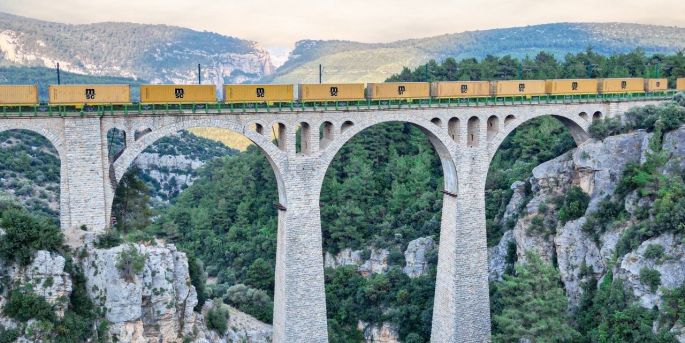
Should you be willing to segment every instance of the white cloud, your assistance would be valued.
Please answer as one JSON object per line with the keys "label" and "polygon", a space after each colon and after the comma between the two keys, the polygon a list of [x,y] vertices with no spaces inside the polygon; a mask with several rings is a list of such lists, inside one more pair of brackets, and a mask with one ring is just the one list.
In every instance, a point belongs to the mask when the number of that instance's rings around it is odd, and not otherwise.
{"label": "white cloud", "polygon": [[685,1],[679,0],[573,0],[352,0],[207,0],[199,1],[177,0],[20,0],[0,0],[0,9],[5,12],[45,20],[73,23],[85,23],[115,21],[175,25],[200,30],[205,30],[256,41],[265,46],[293,46],[295,41],[302,39],[340,39],[367,42],[386,42],[403,39],[424,37],[456,32],[557,22],[630,22],[685,27]]}

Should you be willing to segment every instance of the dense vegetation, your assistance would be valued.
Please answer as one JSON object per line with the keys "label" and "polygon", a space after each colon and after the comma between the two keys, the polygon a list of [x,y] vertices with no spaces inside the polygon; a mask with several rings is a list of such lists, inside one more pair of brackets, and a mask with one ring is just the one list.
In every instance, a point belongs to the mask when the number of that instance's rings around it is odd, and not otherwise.
{"label": "dense vegetation", "polygon": [[[685,77],[685,50],[681,50],[674,54],[654,54],[650,56],[643,49],[638,48],[631,52],[606,55],[599,53],[593,47],[589,47],[583,52],[574,54],[567,53],[562,62],[553,54],[543,51],[537,53],[533,59],[527,55],[523,58],[516,58],[509,55],[499,56],[489,55],[479,61],[475,58],[465,58],[458,62],[455,58],[448,57],[440,64],[433,60],[428,62],[428,81],[446,81],[459,80],[463,81],[513,79],[560,79],[574,78],[635,77],[654,78],[657,74],[662,78],[668,78],[670,88],[674,89],[676,85],[676,78]],[[407,81],[422,82],[426,81],[426,64],[412,70],[406,67],[401,72],[390,77],[387,81]]]}
{"label": "dense vegetation", "polygon": [[[45,250],[63,255],[66,259],[65,270],[72,278],[72,292],[68,299],[62,298],[58,299],[59,304],[48,303],[43,295],[33,293],[34,287],[31,282],[41,282],[44,287],[49,287],[48,283],[53,282],[52,278],[28,280],[21,285],[10,282],[10,277],[2,277],[0,285],[0,291],[8,297],[2,309],[2,314],[25,324],[30,319],[38,320],[30,325],[24,324],[15,329],[8,329],[0,326],[0,342],[11,342],[23,334],[36,341],[47,341],[59,343],[92,341],[97,342],[107,342],[106,330],[107,326],[102,310],[97,308],[87,294],[85,277],[79,264],[75,262],[69,249],[63,246],[63,235],[58,227],[45,218],[32,216],[20,203],[17,199],[0,191],[0,215],[2,219],[0,226],[5,230],[5,234],[0,236],[0,258],[7,262],[17,262],[21,267],[25,267],[31,263],[36,251]],[[57,306],[65,309],[63,318],[58,317],[55,312]]]}

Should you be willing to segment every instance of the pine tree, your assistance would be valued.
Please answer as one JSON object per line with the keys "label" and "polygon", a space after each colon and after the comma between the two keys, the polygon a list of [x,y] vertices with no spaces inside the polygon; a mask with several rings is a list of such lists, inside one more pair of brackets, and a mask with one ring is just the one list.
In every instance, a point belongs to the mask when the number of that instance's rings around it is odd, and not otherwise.
{"label": "pine tree", "polygon": [[579,336],[578,332],[569,325],[570,318],[567,312],[568,300],[559,284],[560,282],[558,271],[549,263],[543,262],[541,258],[535,253],[528,251],[526,255],[527,263],[515,266],[515,276],[505,275],[504,280],[496,285],[501,296],[502,313],[493,315],[493,323],[495,327],[494,342],[506,342],[519,343],[522,339],[537,343],[570,341]]}

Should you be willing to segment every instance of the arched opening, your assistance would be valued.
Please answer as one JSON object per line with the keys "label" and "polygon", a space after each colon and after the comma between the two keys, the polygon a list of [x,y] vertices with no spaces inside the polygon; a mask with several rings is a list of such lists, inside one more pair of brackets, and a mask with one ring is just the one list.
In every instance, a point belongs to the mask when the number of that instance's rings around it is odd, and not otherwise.
{"label": "arched opening", "polygon": [[[362,334],[370,335],[373,330],[386,324],[406,328],[396,340],[404,341],[408,335],[419,336],[425,341],[430,341],[430,322],[435,285],[443,197],[455,202],[453,195],[445,196],[439,192],[446,190],[456,195],[456,170],[453,163],[444,159],[447,148],[430,132],[431,126],[425,128],[402,122],[387,122],[353,130],[354,135],[346,142],[338,142],[333,148],[339,149],[328,166],[320,196],[329,329],[330,333],[345,341],[353,341]],[[379,322],[374,315],[390,308],[397,311],[392,323]],[[407,311],[409,301],[429,321],[417,322]],[[364,298],[364,313],[353,313],[350,304],[359,304],[360,298],[355,295],[364,293],[371,296]],[[414,293],[409,300],[409,290],[418,288],[426,290],[419,295]]]}
{"label": "arched opening", "polygon": [[598,111],[596,111],[593,115],[592,120],[594,121],[603,119],[603,115],[602,112]]}
{"label": "arched opening", "polygon": [[253,125],[253,130],[258,133],[263,135],[264,133],[264,129],[263,125],[257,123]]}
{"label": "arched opening", "polygon": [[272,125],[271,131],[272,141],[280,150],[284,151],[286,150],[287,142],[286,125],[282,123],[277,123]]}
{"label": "arched opening", "polygon": [[58,151],[48,138],[34,131],[19,129],[0,131],[0,217],[5,209],[24,208],[28,210],[33,217],[47,218],[56,225],[60,225],[61,203],[60,197],[61,183],[61,160]]}
{"label": "arched opening", "polygon": [[321,124],[319,130],[319,149],[324,150],[332,143],[333,139],[333,131],[334,127],[331,122],[326,121]]}
{"label": "arched opening", "polygon": [[[134,151],[141,151],[122,178],[116,190],[111,212],[117,222],[114,228],[121,233],[128,216],[134,220],[133,224],[142,221],[144,229],[131,225],[126,229],[126,241],[149,241],[155,236],[188,252],[190,268],[200,275],[196,278],[191,270],[191,282],[196,288],[200,302],[195,310],[199,310],[205,300],[224,298],[226,303],[267,323],[272,322],[277,241],[282,205],[288,206],[280,192],[282,182],[274,168],[273,162],[262,149],[272,152],[278,151],[266,139],[258,140],[253,132],[247,132],[246,136],[254,139],[255,144],[247,146],[242,152],[227,147],[218,142],[192,135],[186,131],[176,132],[161,127],[130,147],[120,163],[129,160]],[[154,206],[158,192],[165,192],[167,200],[163,206],[153,207],[154,217],[145,223],[145,214],[130,214],[131,208],[140,209],[145,202],[145,196],[139,189],[141,182],[149,188],[150,182],[159,184],[159,189],[151,189],[147,195]],[[229,135],[229,130],[214,127],[212,132],[223,131],[222,137]],[[202,277],[205,271],[209,279],[206,285]],[[182,304],[175,305],[177,312]]]}
{"label": "arched opening", "polygon": [[441,119],[436,117],[431,120],[432,123],[437,126],[442,127],[442,123]]}
{"label": "arched opening", "polygon": [[492,141],[499,131],[499,118],[496,116],[492,116],[488,118],[487,125],[487,140],[488,142]]}
{"label": "arched opening", "polygon": [[460,122],[459,118],[453,117],[448,122],[448,134],[455,142],[459,143],[460,126]]}
{"label": "arched opening", "polygon": [[471,117],[468,122],[467,135],[467,145],[471,148],[479,146],[480,126],[480,119],[477,117]]}
{"label": "arched opening", "polygon": [[134,140],[138,140],[147,134],[148,134],[153,131],[149,128],[142,128],[136,130],[134,136]]}
{"label": "arched opening", "polygon": [[[519,125],[497,144],[498,149],[490,162],[484,190],[485,194],[486,232],[491,264],[489,277],[495,293],[491,293],[491,306],[494,318],[503,318],[502,306],[494,306],[493,300],[506,296],[499,292],[498,287],[504,275],[512,275],[519,259],[525,259],[525,250],[535,250],[551,268],[553,263],[564,264],[571,260],[557,260],[557,237],[565,230],[559,219],[558,213],[565,200],[564,193],[576,177],[568,165],[573,162],[573,155],[568,152],[575,148],[577,141],[582,135],[577,132],[583,131],[579,123],[565,117],[548,115],[534,118]],[[533,169],[546,162],[550,164],[535,173],[539,179],[534,176]],[[564,268],[580,268],[580,266],[571,267],[565,264]],[[493,320],[493,325],[497,325],[497,320]]]}
{"label": "arched opening", "polygon": [[512,122],[516,119],[514,115],[510,115],[506,116],[504,123],[505,126],[509,125]]}
{"label": "arched opening", "polygon": [[583,112],[579,113],[579,116],[583,119],[587,121],[588,120],[588,116],[586,112]]}
{"label": "arched opening", "polygon": [[301,154],[305,156],[311,156],[311,134],[310,125],[305,122],[301,122],[298,126],[296,133],[296,152]]}
{"label": "arched opening", "polygon": [[352,121],[346,121],[342,124],[341,129],[341,133],[343,133],[355,125],[354,124]]}
{"label": "arched opening", "polygon": [[116,160],[123,152],[126,147],[126,132],[117,128],[113,128],[107,131],[107,146],[108,156],[110,163]]}

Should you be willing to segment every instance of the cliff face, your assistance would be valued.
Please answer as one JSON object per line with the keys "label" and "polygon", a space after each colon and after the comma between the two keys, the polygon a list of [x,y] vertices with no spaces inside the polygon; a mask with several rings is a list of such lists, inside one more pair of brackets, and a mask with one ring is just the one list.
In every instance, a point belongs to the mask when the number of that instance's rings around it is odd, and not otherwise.
{"label": "cliff face", "polygon": [[53,68],[58,62],[63,70],[81,74],[100,76],[120,76],[146,80],[155,83],[195,83],[197,79],[197,63],[202,64],[204,82],[218,85],[256,80],[269,75],[275,70],[268,52],[256,43],[209,32],[201,32],[165,25],[144,25],[125,23],[103,23],[83,25],[73,25],[49,22],[0,13],[0,59],[11,65],[42,66]]}
{"label": "cliff face", "polygon": [[[614,279],[622,278],[643,307],[649,309],[662,304],[661,290],[652,290],[640,276],[640,271],[645,267],[658,271],[661,275],[661,287],[671,288],[680,286],[685,280],[685,242],[682,237],[669,233],[654,237],[642,243],[633,251],[620,255],[616,253],[620,237],[635,221],[628,219],[594,238],[583,226],[591,213],[601,211],[600,202],[614,194],[622,173],[628,163],[643,163],[650,152],[649,143],[652,134],[644,131],[638,131],[633,133],[610,137],[600,141],[589,141],[572,151],[536,167],[530,180],[532,188],[532,198],[525,206],[513,230],[506,233],[499,245],[490,249],[490,275],[492,280],[500,279],[505,266],[506,246],[510,241],[516,244],[519,262],[525,259],[524,251],[533,250],[549,261],[556,260],[571,308],[576,307],[583,291],[580,285],[590,277],[602,280],[611,270]],[[591,197],[587,210],[583,216],[562,225],[555,222],[559,209],[553,204],[573,186],[578,186]],[[668,151],[668,159],[661,171],[665,176],[672,175],[682,169],[685,153],[682,143],[685,139],[685,127],[665,134],[663,138],[663,149]],[[652,208],[652,200],[634,192],[625,198],[623,206],[630,215],[638,209]],[[657,259],[644,255],[649,245],[660,245],[666,257]],[[530,230],[535,218],[542,218],[544,230]],[[515,183],[515,192],[510,205],[520,203],[521,191]],[[588,276],[588,269],[594,274]]]}

